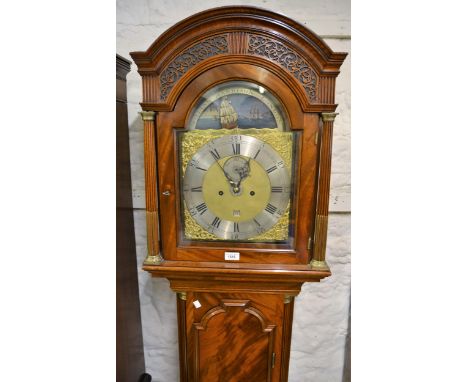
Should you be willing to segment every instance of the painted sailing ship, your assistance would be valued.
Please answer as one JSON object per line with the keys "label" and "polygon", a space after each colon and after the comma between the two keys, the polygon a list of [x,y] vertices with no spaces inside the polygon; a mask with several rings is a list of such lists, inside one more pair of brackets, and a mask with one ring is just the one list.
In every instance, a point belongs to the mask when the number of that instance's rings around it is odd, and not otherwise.
{"label": "painted sailing ship", "polygon": [[219,118],[222,128],[232,129],[237,127],[238,115],[234,108],[231,104],[227,97],[224,97],[220,105],[219,110]]}
{"label": "painted sailing ship", "polygon": [[261,118],[260,113],[260,111],[258,107],[253,105],[250,111],[249,119],[254,120],[260,119]]}

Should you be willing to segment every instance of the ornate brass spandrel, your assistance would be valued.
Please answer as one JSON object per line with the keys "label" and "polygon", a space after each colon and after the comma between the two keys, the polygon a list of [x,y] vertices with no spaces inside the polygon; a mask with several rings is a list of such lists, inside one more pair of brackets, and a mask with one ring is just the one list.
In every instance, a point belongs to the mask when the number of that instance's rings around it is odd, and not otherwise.
{"label": "ornate brass spandrel", "polygon": [[285,212],[274,226],[270,229],[262,234],[252,238],[248,241],[274,241],[278,240],[280,241],[287,240],[289,235],[289,219],[290,205],[289,202],[287,208]]}
{"label": "ornate brass spandrel", "polygon": [[185,238],[193,240],[219,240],[216,236],[208,232],[203,228],[193,219],[184,202],[184,210]]}

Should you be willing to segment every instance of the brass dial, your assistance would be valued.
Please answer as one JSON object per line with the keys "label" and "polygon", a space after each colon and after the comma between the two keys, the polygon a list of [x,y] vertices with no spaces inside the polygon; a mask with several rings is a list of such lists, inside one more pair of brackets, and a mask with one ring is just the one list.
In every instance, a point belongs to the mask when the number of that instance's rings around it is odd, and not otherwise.
{"label": "brass dial", "polygon": [[270,229],[285,212],[289,202],[291,182],[289,172],[282,157],[267,143],[251,136],[236,134],[224,136],[213,140],[204,145],[196,152],[188,163],[185,172],[183,182],[184,202],[192,217],[200,226],[220,239],[229,240],[245,240],[256,236]]}

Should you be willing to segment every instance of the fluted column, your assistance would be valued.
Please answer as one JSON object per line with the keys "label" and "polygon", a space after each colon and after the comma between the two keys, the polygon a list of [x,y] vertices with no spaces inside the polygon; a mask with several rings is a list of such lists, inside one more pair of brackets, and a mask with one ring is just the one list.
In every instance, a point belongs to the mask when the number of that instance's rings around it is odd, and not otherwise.
{"label": "fluted column", "polygon": [[325,260],[326,247],[327,241],[328,219],[329,204],[330,184],[331,163],[332,151],[333,124],[335,118],[338,113],[321,113],[322,125],[322,130],[320,152],[319,179],[315,227],[313,253],[313,257],[310,264],[313,270],[330,270]]}
{"label": "fluted column", "polygon": [[155,112],[151,111],[144,111],[140,113],[142,117],[144,125],[144,151],[145,173],[146,216],[147,232],[147,245],[148,253],[143,265],[157,265],[162,263],[163,259],[160,253],[159,236],[158,209],[156,171],[156,158],[155,135]]}

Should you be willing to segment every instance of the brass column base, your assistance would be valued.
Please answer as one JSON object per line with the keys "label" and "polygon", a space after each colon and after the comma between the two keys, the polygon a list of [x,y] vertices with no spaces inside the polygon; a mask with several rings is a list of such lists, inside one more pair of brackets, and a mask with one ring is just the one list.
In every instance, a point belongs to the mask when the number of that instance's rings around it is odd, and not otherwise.
{"label": "brass column base", "polygon": [[326,261],[320,261],[313,259],[309,264],[312,269],[312,270],[325,271],[329,271],[330,269]]}
{"label": "brass column base", "polygon": [[155,256],[147,256],[143,264],[146,265],[160,265],[164,260],[160,254],[159,254]]}

